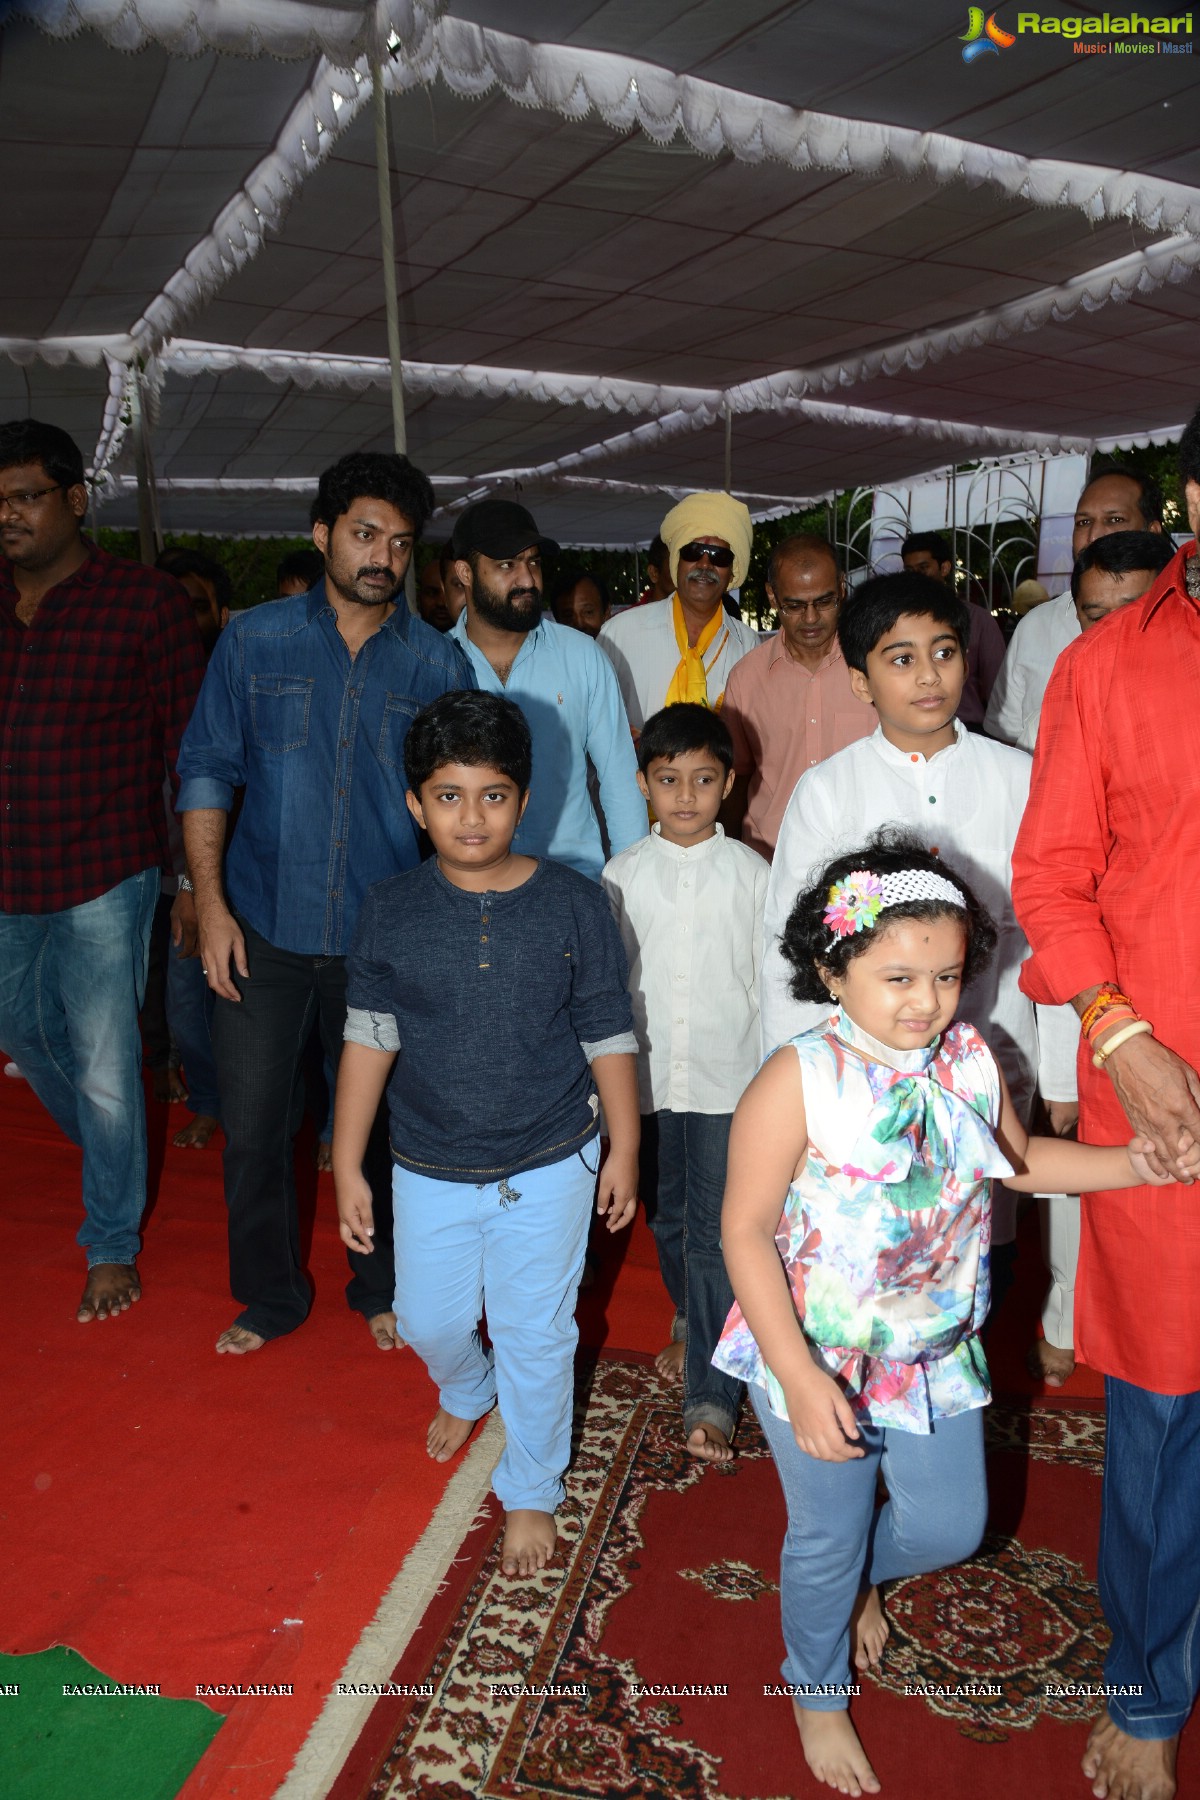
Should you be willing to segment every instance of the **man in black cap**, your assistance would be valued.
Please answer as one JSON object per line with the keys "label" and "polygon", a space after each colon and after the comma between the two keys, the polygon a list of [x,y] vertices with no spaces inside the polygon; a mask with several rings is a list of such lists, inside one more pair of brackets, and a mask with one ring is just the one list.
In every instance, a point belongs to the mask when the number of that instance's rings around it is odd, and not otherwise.
{"label": "man in black cap", "polygon": [[530,512],[515,503],[491,499],[474,504],[460,515],[452,539],[456,573],[468,587],[468,605],[448,635],[467,653],[480,689],[505,695],[522,707],[533,739],[533,771],[529,802],[513,843],[518,852],[552,858],[598,880],[605,860],[600,824],[588,788],[588,763],[594,768],[610,854],[615,854],[647,834],[647,814],[636,781],[637,764],[628,724],[612,665],[590,637],[543,617],[543,554],[554,554],[559,546],[541,536]]}

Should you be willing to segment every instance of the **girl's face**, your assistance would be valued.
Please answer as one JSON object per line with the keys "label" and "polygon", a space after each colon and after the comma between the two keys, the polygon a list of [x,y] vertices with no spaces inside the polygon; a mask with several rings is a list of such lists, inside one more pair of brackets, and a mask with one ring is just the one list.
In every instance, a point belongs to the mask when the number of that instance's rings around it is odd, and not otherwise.
{"label": "girl's face", "polygon": [[825,984],[856,1025],[890,1048],[905,1051],[928,1046],[952,1021],[960,995],[967,934],[961,921],[948,915],[933,921],[900,920],[875,929],[870,947],[851,961],[843,977],[821,974]]}

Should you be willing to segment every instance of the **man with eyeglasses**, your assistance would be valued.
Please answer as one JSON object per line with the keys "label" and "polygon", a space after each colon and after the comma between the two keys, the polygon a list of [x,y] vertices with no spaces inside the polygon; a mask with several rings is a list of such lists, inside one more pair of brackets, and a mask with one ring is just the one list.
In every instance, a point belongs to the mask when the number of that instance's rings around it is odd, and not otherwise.
{"label": "man with eyeglasses", "polygon": [[730,587],[740,587],[747,575],[754,532],[747,507],[726,493],[690,494],[665,516],[660,533],[669,553],[675,592],[669,597],[626,610],[606,623],[597,640],[613,662],[632,732],[639,734],[646,719],[665,705],[686,701],[719,709],[731,668],[758,645],[757,633],[724,610],[723,602]]}
{"label": "man with eyeglasses", "polygon": [[0,425],[0,1040],[63,1132],[81,1148],[84,1218],[77,1240],[85,1249],[89,1273],[76,1316],[80,1323],[116,1317],[141,1296],[135,1261],[146,1194],[147,1149],[138,1013],[145,991],[151,924],[168,850],[162,791],[165,766],[171,772],[203,676],[204,655],[191,601],[170,575],[105,553],[81,534],[89,499],[80,451],[65,431],[29,418]]}
{"label": "man with eyeglasses", "polygon": [[782,541],[771,554],[766,581],[767,599],[779,614],[779,631],[737,663],[729,675],[722,714],[733,738],[735,785],[723,815],[727,831],[741,830],[742,840],[770,862],[773,857],[782,817],[795,784],[806,770],[873,731],[876,716],[855,697],[837,639],[838,618],[847,587],[830,543],[816,534],[801,534]]}

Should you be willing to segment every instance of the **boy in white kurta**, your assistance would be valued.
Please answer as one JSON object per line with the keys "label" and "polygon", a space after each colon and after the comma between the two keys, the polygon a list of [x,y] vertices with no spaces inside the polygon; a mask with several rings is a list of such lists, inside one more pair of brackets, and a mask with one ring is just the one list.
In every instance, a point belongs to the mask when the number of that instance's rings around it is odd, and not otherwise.
{"label": "boy in white kurta", "polygon": [[687,1451],[705,1460],[728,1460],[741,1383],[710,1363],[733,1299],[719,1243],[728,1131],[735,1106],[758,1067],[758,985],[768,865],[756,852],[724,835],[716,814],[732,783],[733,747],[728,729],[714,711],[680,702],[648,718],[639,741],[639,782],[658,820],[650,835],[608,862],[602,877],[628,956],[644,1145],[657,1141],[657,1201],[652,1222],[663,1279],[676,1310],[671,1346],[658,1358],[659,1371],[683,1382],[683,1417]]}

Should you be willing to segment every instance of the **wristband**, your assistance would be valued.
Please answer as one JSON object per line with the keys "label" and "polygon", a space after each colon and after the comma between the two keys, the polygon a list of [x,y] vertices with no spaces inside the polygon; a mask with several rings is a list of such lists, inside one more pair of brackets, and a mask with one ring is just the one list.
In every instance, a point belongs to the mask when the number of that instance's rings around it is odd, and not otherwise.
{"label": "wristband", "polygon": [[1085,1036],[1089,1035],[1098,1018],[1106,1011],[1118,1006],[1128,1006],[1132,1011],[1132,1003],[1122,991],[1110,985],[1104,985],[1081,1017],[1081,1029]]}
{"label": "wristband", "polygon": [[1139,1019],[1115,1032],[1113,1037],[1093,1052],[1092,1060],[1095,1067],[1102,1068],[1114,1050],[1135,1036],[1153,1031],[1152,1023],[1143,1019]]}

